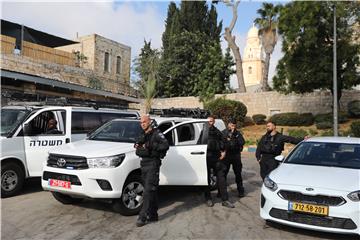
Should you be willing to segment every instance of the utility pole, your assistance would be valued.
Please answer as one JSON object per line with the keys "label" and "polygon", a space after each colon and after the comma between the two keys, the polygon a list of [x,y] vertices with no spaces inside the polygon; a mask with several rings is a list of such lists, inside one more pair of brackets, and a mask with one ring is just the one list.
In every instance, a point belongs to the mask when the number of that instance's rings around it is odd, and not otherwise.
{"label": "utility pole", "polygon": [[337,45],[336,26],[336,6],[334,3],[333,7],[334,21],[334,35],[333,54],[333,128],[334,136],[337,137],[338,135],[338,97],[337,78]]}

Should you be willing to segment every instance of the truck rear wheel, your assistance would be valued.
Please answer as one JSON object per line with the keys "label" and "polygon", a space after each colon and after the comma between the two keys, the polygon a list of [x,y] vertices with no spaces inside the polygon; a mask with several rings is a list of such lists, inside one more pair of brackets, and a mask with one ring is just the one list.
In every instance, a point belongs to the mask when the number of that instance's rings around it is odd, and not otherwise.
{"label": "truck rear wheel", "polygon": [[20,165],[16,163],[11,162],[7,162],[1,165],[1,197],[4,198],[13,196],[19,193],[23,187],[25,179],[25,175],[24,171]]}
{"label": "truck rear wheel", "polygon": [[72,197],[68,195],[56,192],[51,192],[54,198],[58,201],[64,204],[74,204],[82,202],[85,199],[81,198],[78,198]]}
{"label": "truck rear wheel", "polygon": [[114,199],[113,203],[113,207],[114,211],[119,213],[125,216],[129,216],[138,214],[142,208],[143,202],[144,187],[140,175],[131,175],[133,176],[129,176],[125,183],[123,188],[122,195],[119,199]]}

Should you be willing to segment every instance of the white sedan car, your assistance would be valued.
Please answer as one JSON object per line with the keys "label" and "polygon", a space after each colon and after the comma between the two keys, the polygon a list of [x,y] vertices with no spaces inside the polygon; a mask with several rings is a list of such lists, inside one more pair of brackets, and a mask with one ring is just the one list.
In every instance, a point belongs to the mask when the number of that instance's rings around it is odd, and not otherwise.
{"label": "white sedan car", "polygon": [[279,167],[272,172],[265,178],[261,191],[261,198],[260,215],[263,219],[301,228],[338,233],[360,234],[360,138],[327,137],[309,139],[300,143],[289,155],[286,159],[280,155],[276,159],[283,162]]}

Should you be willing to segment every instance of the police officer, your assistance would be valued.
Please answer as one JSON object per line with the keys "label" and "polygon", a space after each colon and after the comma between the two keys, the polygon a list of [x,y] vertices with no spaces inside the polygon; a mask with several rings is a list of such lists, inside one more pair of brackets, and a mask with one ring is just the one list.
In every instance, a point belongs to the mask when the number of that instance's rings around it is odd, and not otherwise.
{"label": "police officer", "polygon": [[212,116],[208,116],[208,123],[204,127],[200,135],[199,142],[201,144],[207,144],[207,154],[206,158],[207,162],[207,167],[208,185],[205,190],[205,198],[207,206],[211,207],[215,205],[214,204],[211,195],[211,169],[216,174],[218,187],[223,206],[230,208],[234,208],[234,205],[228,201],[228,197],[226,179],[226,173],[227,169],[226,165],[224,161],[225,157],[225,145],[223,136],[221,132],[214,126],[215,122],[215,118]]}
{"label": "police officer", "polygon": [[228,173],[231,165],[233,169],[237,186],[239,197],[244,197],[244,190],[242,178],[241,173],[242,173],[241,152],[245,143],[245,141],[242,135],[236,128],[236,120],[231,118],[228,124],[228,128],[223,131],[224,138],[226,139],[226,156],[225,161],[227,168],[226,177]]}
{"label": "police officer", "polygon": [[288,143],[297,144],[303,140],[303,139],[283,135],[276,130],[276,124],[270,121],[269,121],[266,126],[267,133],[263,135],[257,146],[256,153],[256,158],[260,165],[260,175],[263,180],[271,171],[278,167],[279,163],[275,159],[275,157],[281,154],[284,149],[284,143]]}
{"label": "police officer", "polygon": [[157,191],[159,183],[159,174],[161,162],[161,158],[164,158],[168,149],[169,149],[169,145],[166,139],[160,130],[153,128],[151,124],[151,120],[149,115],[145,115],[141,117],[140,123],[144,133],[139,139],[135,146],[137,155],[142,158],[140,165],[141,165],[141,169],[142,179],[144,186],[143,205],[138,218],[136,225],[139,227],[143,226],[149,222],[158,221],[158,200]]}

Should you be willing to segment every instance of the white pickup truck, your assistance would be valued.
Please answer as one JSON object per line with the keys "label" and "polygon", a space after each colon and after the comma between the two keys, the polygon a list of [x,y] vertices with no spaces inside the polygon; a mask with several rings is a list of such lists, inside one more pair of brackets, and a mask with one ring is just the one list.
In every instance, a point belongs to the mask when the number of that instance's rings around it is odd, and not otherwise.
{"label": "white pickup truck", "polygon": [[[129,117],[136,118],[139,116],[138,112],[112,109],[96,109],[88,107],[69,107],[47,106],[6,106],[1,108],[1,153],[0,157],[1,163],[1,197],[7,197],[15,195],[22,189],[25,179],[31,177],[40,177],[42,174],[42,167],[48,156],[48,151],[53,148],[68,143],[79,140],[84,139],[89,131],[93,130],[111,119]],[[55,119],[57,122],[57,133],[47,133],[48,127],[47,123],[49,119]]]}
{"label": "white pickup truck", "polygon": [[[42,186],[44,190],[51,191],[54,197],[62,203],[67,204],[79,202],[84,198],[105,199],[112,199],[114,209],[124,215],[133,215],[138,213],[142,205],[143,187],[140,169],[140,159],[135,153],[134,144],[141,131],[139,120],[116,119],[104,125],[92,133],[88,139],[65,145],[49,152],[49,157],[42,176]],[[160,185],[174,185],[203,186],[207,185],[207,176],[206,155],[207,145],[197,143],[207,119],[183,121],[185,119],[155,118],[158,124],[159,129],[165,129],[164,134],[169,143],[170,147],[160,169]],[[226,128],[222,120],[217,120],[215,124],[220,131]]]}

